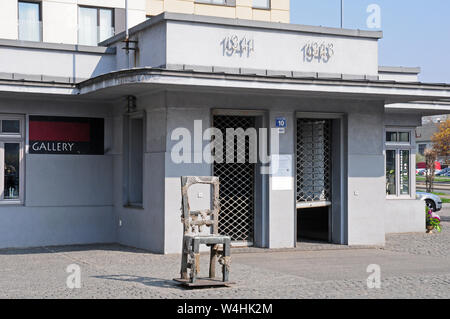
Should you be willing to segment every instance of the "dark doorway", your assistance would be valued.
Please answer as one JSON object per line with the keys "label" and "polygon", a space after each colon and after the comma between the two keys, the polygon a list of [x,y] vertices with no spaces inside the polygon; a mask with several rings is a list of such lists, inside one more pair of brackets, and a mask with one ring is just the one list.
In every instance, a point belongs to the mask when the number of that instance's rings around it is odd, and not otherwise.
{"label": "dark doorway", "polygon": [[305,239],[321,241],[326,241],[327,243],[330,239],[329,232],[330,227],[329,222],[329,207],[317,207],[314,208],[297,209],[297,241],[304,241]]}
{"label": "dark doorway", "polygon": [[332,203],[332,167],[331,163],[332,151],[332,120],[326,119],[307,119],[297,118],[297,125],[297,202],[297,239],[310,239],[329,242],[331,241],[331,225],[330,218]]}

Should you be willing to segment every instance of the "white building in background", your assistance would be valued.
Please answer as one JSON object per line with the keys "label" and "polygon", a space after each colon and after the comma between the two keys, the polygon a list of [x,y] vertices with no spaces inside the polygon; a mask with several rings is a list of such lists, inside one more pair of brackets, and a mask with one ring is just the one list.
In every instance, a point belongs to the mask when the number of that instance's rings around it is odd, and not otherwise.
{"label": "white building in background", "polygon": [[[96,45],[98,42],[125,30],[125,1],[115,0],[110,1],[100,0],[72,0],[62,1],[52,0],[32,1],[2,0],[0,15],[0,38],[27,41],[39,41],[51,43],[79,44],[84,45]],[[146,0],[130,0],[128,17],[130,26],[136,25],[146,20]]]}
{"label": "white building in background", "polygon": [[[191,14],[165,12],[146,20],[149,8],[130,0],[130,43],[129,51],[124,50],[125,32],[118,33],[120,16],[124,17],[123,1],[107,1],[116,4],[111,10],[101,6],[105,1],[96,1],[98,9],[84,8],[95,1],[41,1],[39,6],[10,0],[0,2],[0,141],[0,190],[0,248],[116,242],[160,253],[180,252],[182,236],[180,176],[219,176],[221,181],[221,216],[219,222],[221,233],[230,235],[236,245],[276,248],[295,247],[299,238],[307,237],[345,245],[384,245],[386,233],[425,231],[423,202],[416,200],[415,179],[416,127],[420,126],[422,116],[448,113],[449,84],[418,83],[416,68],[378,67],[378,41],[382,36],[381,32],[329,28],[279,23],[285,1],[272,1],[269,9],[254,8],[250,1],[224,1],[222,5],[200,4],[196,1],[159,1],[159,5],[186,4]],[[195,162],[177,164],[172,157],[172,149],[179,141],[171,135],[179,127],[193,133],[199,119],[204,129],[214,126],[224,131],[228,128],[279,129],[279,152],[269,154],[281,159],[281,169],[269,175],[260,173],[262,164],[249,162],[228,164],[194,161],[211,140],[189,141],[196,148],[186,155]],[[197,189],[193,194],[193,206],[204,207],[210,204],[209,189]],[[39,21],[43,31],[17,23],[17,9],[26,21]],[[199,15],[198,4],[217,12],[216,16]],[[250,20],[236,18],[240,7],[245,7]],[[232,18],[217,16],[234,13]],[[267,22],[260,21],[264,11]]]}
{"label": "white building in background", "polygon": [[[87,45],[94,45],[125,30],[125,0],[2,0],[0,14],[0,38],[27,41]],[[254,20],[289,23],[289,0],[133,0],[128,0],[128,26],[132,27],[146,20],[163,12],[169,12]]]}
{"label": "white building in background", "polygon": [[[424,155],[425,150],[433,148],[432,136],[439,131],[439,126],[450,118],[450,114],[440,114],[442,115],[426,116],[422,118],[422,125],[416,129],[416,133],[417,149],[418,154]],[[441,163],[445,163],[445,158],[439,156],[438,159]]]}

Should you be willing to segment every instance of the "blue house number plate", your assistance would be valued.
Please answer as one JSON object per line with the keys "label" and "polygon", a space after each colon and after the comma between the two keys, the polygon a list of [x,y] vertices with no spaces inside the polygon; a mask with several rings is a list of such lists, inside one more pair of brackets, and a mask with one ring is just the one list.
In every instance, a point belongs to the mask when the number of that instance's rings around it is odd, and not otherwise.
{"label": "blue house number plate", "polygon": [[287,122],[286,118],[282,117],[278,118],[276,118],[276,127],[279,128],[287,128]]}

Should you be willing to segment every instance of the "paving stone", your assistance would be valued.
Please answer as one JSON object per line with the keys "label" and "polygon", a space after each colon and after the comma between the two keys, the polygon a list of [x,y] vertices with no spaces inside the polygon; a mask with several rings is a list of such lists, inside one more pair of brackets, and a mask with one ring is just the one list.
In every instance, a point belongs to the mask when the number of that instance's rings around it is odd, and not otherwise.
{"label": "paving stone", "polygon": [[[0,251],[0,298],[173,298],[178,299],[205,298],[262,298],[366,298],[370,299],[385,298],[450,298],[450,205],[446,205],[443,211],[439,213],[443,219],[443,232],[438,234],[388,234],[385,248],[345,249],[325,245],[305,244],[302,249],[277,251],[243,250],[232,256],[231,276],[236,285],[231,288],[188,290],[177,285],[172,279],[179,275],[180,255],[158,255],[118,245],[105,245],[46,247],[30,249],[12,249]],[[381,263],[381,289],[368,289],[366,266],[370,262]],[[69,264],[78,264],[81,269],[81,289],[68,289],[66,285],[67,275],[66,269]],[[203,274],[207,274],[207,257],[203,255],[201,267]]]}

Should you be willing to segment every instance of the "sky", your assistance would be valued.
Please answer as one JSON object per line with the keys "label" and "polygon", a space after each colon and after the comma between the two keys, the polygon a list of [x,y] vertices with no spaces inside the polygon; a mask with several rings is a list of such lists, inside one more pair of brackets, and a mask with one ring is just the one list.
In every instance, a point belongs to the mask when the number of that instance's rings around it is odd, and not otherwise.
{"label": "sky", "polygon": [[[419,79],[423,82],[444,83],[450,83],[450,0],[344,0],[344,17],[343,28],[383,31],[383,38],[379,43],[379,65],[388,66],[394,66],[421,67],[422,71]],[[291,23],[297,24],[318,25],[333,27],[340,27],[340,0],[290,0],[291,8]],[[372,4],[377,4],[380,9],[380,28],[368,28],[366,20],[372,14],[367,12],[367,7]]]}

